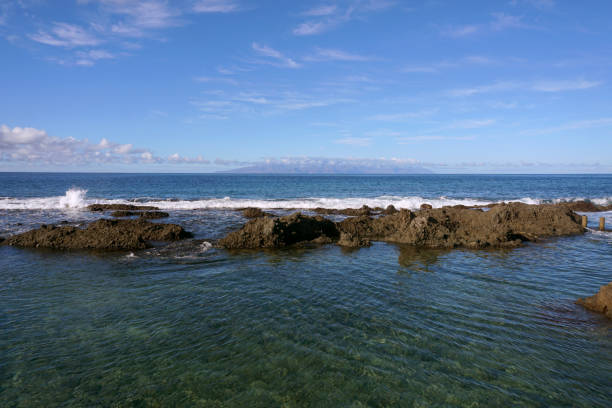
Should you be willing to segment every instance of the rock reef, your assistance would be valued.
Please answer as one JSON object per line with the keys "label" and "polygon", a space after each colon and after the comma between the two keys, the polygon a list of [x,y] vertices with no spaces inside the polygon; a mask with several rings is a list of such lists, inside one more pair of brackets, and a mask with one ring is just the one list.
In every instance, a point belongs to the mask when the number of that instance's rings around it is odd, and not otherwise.
{"label": "rock reef", "polygon": [[118,211],[113,211],[110,215],[117,218],[126,217],[137,216],[143,219],[156,219],[165,218],[169,217],[169,213],[158,211],[134,211],[120,210]]}
{"label": "rock reef", "polygon": [[[283,217],[264,217],[251,220],[239,230],[232,232],[218,242],[220,246],[231,249],[244,248],[276,248],[313,243],[334,243],[348,247],[360,247],[370,245],[371,241],[380,241],[434,248],[492,248],[515,247],[526,241],[536,241],[542,238],[581,234],[585,232],[580,223],[580,217],[567,207],[558,205],[530,205],[519,203],[499,204],[487,211],[479,209],[455,208],[423,209],[419,211],[402,210],[375,217],[365,214],[334,222],[320,216],[311,217],[298,213]],[[363,213],[371,210],[362,208]]]}
{"label": "rock reef", "polygon": [[249,207],[241,210],[244,217],[247,218],[256,218],[268,216],[272,216],[272,214],[265,212],[261,209],[259,208]]}
{"label": "rock reef", "polygon": [[260,217],[249,221],[238,231],[232,232],[219,241],[219,245],[229,249],[279,248],[287,246],[314,243],[330,243],[338,239],[339,231],[333,222],[320,216],[311,217],[296,213],[289,216],[275,218],[271,217]]}
{"label": "rock reef", "polygon": [[142,206],[127,204],[92,204],[88,206],[87,205],[87,209],[94,212],[111,211],[119,210],[123,211],[154,210],[159,210],[159,208],[154,206]]}
{"label": "rock reef", "polygon": [[2,244],[19,247],[30,248],[46,248],[72,250],[81,249],[112,250],[130,250],[147,248],[151,246],[151,241],[174,241],[190,237],[191,234],[178,225],[154,223],[143,220],[121,220],[101,219],[91,223],[83,229],[72,226],[62,226],[44,225],[37,229],[10,237]]}
{"label": "rock reef", "polygon": [[589,310],[600,313],[604,314],[608,318],[612,319],[612,281],[606,285],[601,286],[599,291],[594,295],[589,297],[578,299],[575,303],[584,307]]}

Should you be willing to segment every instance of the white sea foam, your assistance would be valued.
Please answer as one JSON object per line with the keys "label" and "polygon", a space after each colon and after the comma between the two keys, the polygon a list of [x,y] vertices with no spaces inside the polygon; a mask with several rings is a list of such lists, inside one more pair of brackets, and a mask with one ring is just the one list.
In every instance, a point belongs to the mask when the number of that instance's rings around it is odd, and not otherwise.
{"label": "white sea foam", "polygon": [[87,190],[76,188],[74,187],[66,191],[65,196],[59,198],[59,204],[60,208],[82,208],[86,206],[85,199]]}
{"label": "white sea foam", "polygon": [[[392,196],[336,198],[330,197],[319,197],[288,199],[273,199],[267,200],[224,197],[220,198],[211,198],[196,200],[156,199],[152,198],[132,200],[87,198],[87,190],[76,188],[71,188],[62,196],[31,198],[18,198],[6,197],[0,198],[0,209],[21,210],[51,210],[82,209],[91,204],[135,204],[143,204],[155,206],[165,210],[229,209],[234,209],[248,207],[256,207],[266,209],[313,209],[318,207],[334,209],[351,208],[359,208],[365,205],[372,207],[386,207],[391,204],[397,208],[416,209],[425,203],[431,204],[434,208],[457,205],[473,206],[490,204],[497,201],[467,198],[450,198],[443,196],[432,198],[427,198],[416,196]],[[528,204],[539,204],[545,202],[558,202],[584,200],[582,197],[571,198],[543,199],[524,197],[504,201],[516,201]],[[612,204],[612,197],[589,199],[596,204],[603,205]]]}

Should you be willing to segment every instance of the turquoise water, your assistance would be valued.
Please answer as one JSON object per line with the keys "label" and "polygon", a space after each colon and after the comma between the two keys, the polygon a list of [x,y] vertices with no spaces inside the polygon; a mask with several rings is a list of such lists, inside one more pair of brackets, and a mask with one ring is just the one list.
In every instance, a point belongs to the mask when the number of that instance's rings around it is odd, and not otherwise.
{"label": "turquoise water", "polygon": [[[504,251],[432,251],[381,243],[351,252],[335,246],[297,250],[229,252],[210,248],[204,240],[221,236],[245,221],[235,210],[203,208],[171,211],[172,219],[196,232],[196,240],[134,253],[72,253],[0,247],[0,406],[255,406],[448,406],[609,407],[612,393],[612,321],[573,304],[574,299],[595,293],[599,286],[612,280],[612,234],[592,231],[583,236],[557,239]],[[75,182],[70,175],[52,176],[63,180],[63,187],[29,187],[29,195],[3,184],[4,204],[31,203],[35,198],[47,208],[1,209],[3,232],[25,229],[51,218],[77,224],[93,217],[78,207],[56,208],[50,205],[72,185],[89,190],[82,200],[127,199],[148,196],[155,201],[164,195],[142,190],[130,195],[97,193],[83,178]],[[461,188],[444,190],[430,177],[431,191],[372,191],[367,197],[358,177],[327,182],[343,184],[346,195],[318,194],[305,178],[307,194],[280,194],[268,197],[277,201],[323,197],[361,198],[385,196],[493,200],[479,180],[468,177],[458,185],[471,184],[472,194],[461,195]],[[612,189],[570,192],[574,178],[552,194],[529,194],[529,178],[510,183],[514,191],[494,194],[550,200],[583,196],[599,200],[612,195]],[[169,203],[238,197],[220,189],[213,194],[191,194],[195,181],[190,178],[182,193],[167,197]],[[263,200],[265,195],[252,193],[241,198]],[[611,178],[603,178],[593,185],[610,186]],[[282,177],[274,181],[291,191],[289,183]],[[393,185],[393,181],[382,177],[381,186]],[[410,179],[399,178],[400,185],[411,184]],[[246,190],[257,188],[248,180]],[[503,176],[494,182],[503,187]],[[94,176],[89,183],[101,184]],[[563,178],[549,184],[563,184]]]}

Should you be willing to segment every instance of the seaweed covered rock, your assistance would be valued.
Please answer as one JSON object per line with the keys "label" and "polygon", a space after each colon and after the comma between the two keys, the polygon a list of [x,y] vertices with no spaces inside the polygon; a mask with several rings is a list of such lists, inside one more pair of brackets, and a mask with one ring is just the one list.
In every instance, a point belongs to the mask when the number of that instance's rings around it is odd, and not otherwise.
{"label": "seaweed covered rock", "polygon": [[254,207],[249,207],[242,210],[242,213],[245,218],[256,218],[268,216],[272,216],[272,214],[263,211],[262,209]]}
{"label": "seaweed covered rock", "polygon": [[247,222],[240,230],[232,232],[219,241],[220,245],[228,249],[249,248],[276,248],[309,243],[328,243],[338,239],[339,231],[333,222],[320,216],[311,217],[296,213],[289,216],[274,218],[270,217],[256,218]]}
{"label": "seaweed covered rock", "polygon": [[604,314],[606,316],[612,320],[612,281],[606,285],[601,286],[599,291],[594,295],[589,297],[578,299],[576,302],[576,304],[580,305],[592,311]]}
{"label": "seaweed covered rock", "polygon": [[372,209],[366,205],[361,206],[363,207],[357,209],[353,208],[338,209],[334,209],[322,208],[318,207],[312,210],[317,214],[334,215],[357,216],[372,215]]}
{"label": "seaweed covered rock", "polygon": [[231,233],[220,241],[221,246],[229,248],[269,248],[285,246],[317,239],[331,240],[342,246],[355,247],[370,245],[370,241],[379,241],[433,248],[446,248],[465,247],[469,248],[508,247],[515,247],[526,241],[536,241],[541,238],[580,234],[585,231],[580,224],[580,217],[566,207],[553,205],[530,205],[519,203],[497,205],[488,211],[463,208],[424,209],[416,212],[403,210],[376,218],[366,215],[357,216],[335,223],[320,217],[310,217],[297,213],[287,217],[275,218],[269,217],[250,221],[241,230]]}
{"label": "seaweed covered rock", "polygon": [[119,218],[137,216],[143,219],[156,219],[165,218],[169,217],[169,213],[158,211],[133,211],[121,210],[119,211],[115,211],[110,214],[113,217]]}
{"label": "seaweed covered rock", "polygon": [[4,244],[20,247],[39,248],[68,249],[132,250],[150,247],[150,241],[175,241],[192,236],[179,225],[153,223],[143,220],[119,220],[101,219],[91,223],[84,229],[71,226],[62,226],[44,225],[37,229],[13,236],[8,238]]}

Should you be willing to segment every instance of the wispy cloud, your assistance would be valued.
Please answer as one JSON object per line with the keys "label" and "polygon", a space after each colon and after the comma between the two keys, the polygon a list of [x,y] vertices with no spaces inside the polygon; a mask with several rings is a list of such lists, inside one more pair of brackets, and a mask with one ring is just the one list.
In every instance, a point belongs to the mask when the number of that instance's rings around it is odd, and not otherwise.
{"label": "wispy cloud", "polygon": [[424,110],[409,112],[393,113],[379,114],[371,116],[367,119],[371,120],[392,122],[399,121],[397,122],[410,120],[415,118],[419,118],[429,116],[434,114],[439,110],[435,109],[426,109]]}
{"label": "wispy cloud", "polygon": [[508,91],[513,90],[520,90],[552,93],[557,92],[583,90],[593,88],[604,83],[600,81],[591,81],[583,79],[576,79],[574,80],[551,80],[530,82],[510,81],[504,81],[491,84],[477,86],[469,88],[460,88],[451,90],[446,93],[450,96],[457,97],[464,97],[487,93]]}
{"label": "wispy cloud", "polygon": [[603,83],[600,81],[590,81],[582,79],[575,80],[570,80],[548,81],[540,81],[533,84],[532,89],[536,91],[549,92],[558,92],[576,90],[581,90],[596,87]]}
{"label": "wispy cloud", "polygon": [[442,28],[440,31],[442,35],[457,38],[472,36],[477,34],[495,31],[502,31],[508,29],[535,29],[539,27],[524,22],[523,17],[509,14],[502,12],[495,12],[490,14],[492,18],[488,23],[459,25]]}
{"label": "wispy cloud", "polygon": [[439,141],[470,141],[476,138],[473,136],[454,136],[432,135],[418,135],[416,136],[412,136],[400,137],[396,139],[398,144],[409,144],[418,142]]}
{"label": "wispy cloud", "polygon": [[258,54],[276,61],[272,64],[281,67],[295,68],[299,68],[301,65],[294,60],[286,56],[280,52],[270,47],[265,45],[261,45],[253,41],[252,45],[252,49]]}
{"label": "wispy cloud", "polygon": [[310,19],[301,23],[293,29],[293,34],[299,36],[307,36],[320,34],[359,17],[362,17],[370,13],[383,11],[396,5],[396,1],[378,0],[352,0],[344,8],[339,5],[324,5],[307,10],[301,14]]}
{"label": "wispy cloud", "polygon": [[412,73],[435,73],[447,69],[457,68],[476,65],[489,66],[498,63],[498,61],[489,57],[478,55],[471,55],[459,59],[434,62],[419,64],[413,64],[405,66],[402,70],[403,72]]}
{"label": "wispy cloud", "polygon": [[306,11],[305,11],[300,15],[311,17],[316,17],[333,15],[337,10],[339,6],[333,5],[323,5],[321,6],[315,7]]}
{"label": "wispy cloud", "polygon": [[357,137],[347,137],[343,138],[334,140],[334,143],[355,146],[365,147],[370,145],[372,141],[371,138],[363,137],[365,138]]}
{"label": "wispy cloud", "polygon": [[194,3],[193,10],[197,13],[229,13],[239,11],[241,10],[240,4],[238,2],[231,0],[201,0]]}
{"label": "wispy cloud", "polygon": [[575,121],[569,122],[556,126],[544,128],[536,129],[525,130],[520,133],[523,135],[541,135],[562,132],[567,131],[580,130],[601,127],[612,127],[612,117],[607,117],[605,118],[594,119]]}
{"label": "wispy cloud", "polygon": [[64,47],[72,47],[95,46],[103,42],[101,40],[83,28],[77,25],[59,22],[55,22],[49,31],[44,31],[42,30],[35,34],[29,36],[32,40],[46,45]]}
{"label": "wispy cloud", "polygon": [[355,54],[340,50],[336,49],[329,49],[317,48],[314,54],[302,58],[306,61],[310,61],[314,62],[319,61],[345,61],[358,62],[371,61],[375,59],[374,57]]}

